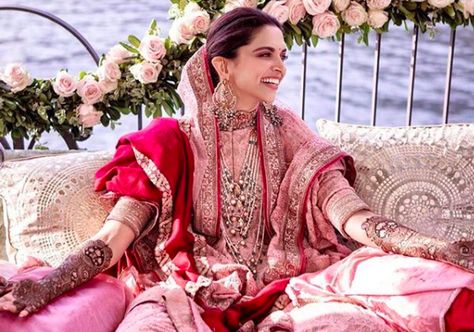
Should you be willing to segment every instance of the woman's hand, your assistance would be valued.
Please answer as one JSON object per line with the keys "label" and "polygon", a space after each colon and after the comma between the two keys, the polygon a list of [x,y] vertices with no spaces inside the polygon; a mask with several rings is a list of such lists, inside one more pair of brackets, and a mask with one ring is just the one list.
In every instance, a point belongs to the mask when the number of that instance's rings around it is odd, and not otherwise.
{"label": "woman's hand", "polygon": [[439,252],[440,260],[453,264],[474,273],[474,241],[472,240],[470,241],[457,241],[453,243],[447,243]]}
{"label": "woman's hand", "polygon": [[27,279],[15,282],[8,282],[3,277],[0,281],[0,311],[7,311],[19,314],[20,317],[24,317],[41,309],[51,300],[51,293],[49,287],[40,281],[34,281],[30,279]]}

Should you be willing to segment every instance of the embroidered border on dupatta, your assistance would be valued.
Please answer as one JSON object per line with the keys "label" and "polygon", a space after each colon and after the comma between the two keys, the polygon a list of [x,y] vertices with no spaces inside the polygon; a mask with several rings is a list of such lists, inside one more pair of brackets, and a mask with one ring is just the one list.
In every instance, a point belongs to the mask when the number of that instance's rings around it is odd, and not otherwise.
{"label": "embroidered border on dupatta", "polygon": [[303,153],[295,155],[293,162],[297,168],[294,172],[287,195],[288,199],[285,206],[281,206],[272,217],[273,228],[278,229],[276,237],[272,239],[270,246],[275,244],[281,248],[270,248],[268,253],[269,267],[264,277],[266,283],[279,279],[298,275],[304,272],[306,267],[303,244],[305,227],[306,204],[312,184],[325,168],[344,157],[346,155],[338,148],[330,145],[322,147],[315,142],[311,142],[304,147],[304,151],[313,151],[310,155]]}
{"label": "embroidered border on dupatta", "polygon": [[216,142],[217,133],[217,125],[213,114],[210,110],[210,101],[207,100],[210,93],[210,86],[207,78],[201,68],[207,65],[204,60],[205,52],[201,56],[197,58],[198,63],[190,66],[190,70],[188,73],[190,83],[194,91],[198,94],[197,98],[199,103],[198,107],[202,108],[201,114],[198,114],[198,122],[205,146],[207,158],[207,162],[200,191],[199,196],[195,201],[201,203],[201,208],[194,211],[197,213],[201,212],[201,215],[196,215],[194,226],[197,232],[213,237],[217,237],[218,233],[220,196],[218,193],[219,180],[218,157],[218,142]]}
{"label": "embroidered border on dupatta", "polygon": [[[172,265],[169,255],[165,252],[165,244],[169,237],[172,231],[172,213],[173,207],[172,194],[169,182],[163,174],[159,170],[152,160],[151,160],[134,147],[132,147],[137,161],[147,175],[150,180],[162,193],[162,202],[161,211],[158,228],[159,228],[154,254],[155,258],[163,272],[168,276],[170,276]],[[143,232],[145,235],[147,232]],[[141,239],[137,239],[137,242]]]}

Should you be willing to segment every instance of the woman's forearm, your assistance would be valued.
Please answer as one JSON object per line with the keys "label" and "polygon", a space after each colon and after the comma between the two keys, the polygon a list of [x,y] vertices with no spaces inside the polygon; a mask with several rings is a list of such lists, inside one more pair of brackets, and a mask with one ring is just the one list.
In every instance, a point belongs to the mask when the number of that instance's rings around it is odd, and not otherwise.
{"label": "woman's forearm", "polygon": [[436,260],[451,263],[470,270],[474,269],[474,250],[473,241],[460,241],[453,243],[422,234],[416,231],[402,225],[393,220],[373,213],[369,211],[361,211],[354,214],[346,223],[344,227],[346,233],[352,238],[363,244],[374,247],[377,247],[387,252]]}
{"label": "woman's forearm", "polygon": [[[103,226],[98,233],[85,243],[76,251],[70,254],[61,265],[53,270],[40,280],[36,281],[26,279],[10,285],[13,312],[22,312],[21,316],[37,311],[53,299],[58,296],[88,281],[101,272],[114,265],[123,255],[126,250],[146,225],[155,211],[150,205],[131,198],[124,197],[120,199],[112,210]],[[8,289],[3,289],[1,296],[8,293]],[[4,297],[0,303],[5,302]]]}

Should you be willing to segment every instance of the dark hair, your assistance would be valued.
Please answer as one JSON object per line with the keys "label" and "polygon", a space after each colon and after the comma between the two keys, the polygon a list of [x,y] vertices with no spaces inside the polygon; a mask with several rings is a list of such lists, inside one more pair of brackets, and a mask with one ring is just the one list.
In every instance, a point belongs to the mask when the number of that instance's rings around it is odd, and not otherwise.
{"label": "dark hair", "polygon": [[237,57],[237,49],[250,43],[257,29],[267,25],[279,27],[283,31],[283,27],[276,18],[257,9],[245,7],[239,7],[224,14],[220,17],[211,25],[207,38],[206,44],[207,60],[211,73],[212,82],[215,87],[219,81],[218,75],[211,63],[211,59],[217,56],[221,56],[230,59]]}

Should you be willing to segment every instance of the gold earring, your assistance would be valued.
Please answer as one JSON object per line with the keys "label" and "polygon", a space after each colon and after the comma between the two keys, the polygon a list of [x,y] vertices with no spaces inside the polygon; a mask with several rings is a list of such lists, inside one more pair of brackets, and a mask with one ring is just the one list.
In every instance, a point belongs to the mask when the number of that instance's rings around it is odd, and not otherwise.
{"label": "gold earring", "polygon": [[228,111],[235,109],[235,104],[236,106],[237,99],[233,92],[228,79],[222,79],[216,87],[212,97],[214,104],[219,108],[223,110]]}
{"label": "gold earring", "polygon": [[229,82],[227,79],[223,79],[217,85],[212,96],[212,99],[215,106],[214,109],[214,114],[218,117],[219,123],[220,128],[227,130],[231,129],[233,120],[235,116],[236,112],[236,108],[237,98],[233,92]]}

